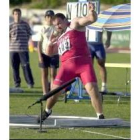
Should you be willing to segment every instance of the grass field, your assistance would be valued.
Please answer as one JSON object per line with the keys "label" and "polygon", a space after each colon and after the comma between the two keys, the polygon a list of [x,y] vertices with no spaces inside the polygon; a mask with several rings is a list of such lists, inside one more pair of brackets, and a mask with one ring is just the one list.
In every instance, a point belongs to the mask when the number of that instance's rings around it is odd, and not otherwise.
{"label": "grass field", "polygon": [[[36,129],[14,128],[10,128],[10,139],[117,139],[130,138],[130,127],[118,127],[96,128],[88,128],[82,127],[84,128],[73,128],[47,129],[48,133],[38,133]],[[36,52],[30,54],[31,66],[33,71],[33,75],[35,80],[35,87],[32,89],[28,89],[24,79],[21,70],[21,76],[22,82],[21,86],[25,92],[21,94],[21,93],[10,94],[10,115],[17,115],[21,114],[23,115],[27,114],[34,115],[38,115],[40,110],[39,105],[38,104],[33,107],[29,110],[26,110],[28,106],[39,98],[42,94],[41,84],[40,79],[40,70],[38,67],[38,58]],[[89,100],[81,100],[77,103],[70,99],[66,104],[63,100],[59,100],[57,104],[53,109],[53,115],[58,115],[89,116],[94,117],[96,116],[95,112],[92,107]],[[104,111],[106,118],[120,118],[126,121],[130,121],[130,108],[131,104],[130,102],[130,98],[126,97],[122,97],[119,104],[117,104],[117,97],[111,97],[106,95],[104,99],[103,105]],[[125,87],[126,77],[126,69],[120,68],[107,68],[108,74],[108,87],[109,91],[124,92],[126,91],[126,85]],[[107,54],[107,63],[130,63],[130,54],[117,54]],[[98,70],[96,63],[95,64],[95,69],[97,74],[99,86],[100,88],[101,82]],[[11,67],[10,70],[10,87],[14,87],[12,76]],[[130,69],[128,72],[128,79],[130,79]],[[130,93],[130,86],[129,84],[127,89]],[[63,99],[63,97],[60,98]]]}

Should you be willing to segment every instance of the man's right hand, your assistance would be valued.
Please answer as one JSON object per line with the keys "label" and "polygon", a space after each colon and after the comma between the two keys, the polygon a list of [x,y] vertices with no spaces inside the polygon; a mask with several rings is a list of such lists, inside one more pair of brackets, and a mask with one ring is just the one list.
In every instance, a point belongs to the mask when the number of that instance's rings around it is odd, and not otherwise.
{"label": "man's right hand", "polygon": [[95,9],[95,5],[93,3],[89,2],[88,5],[89,12],[90,11],[94,11]]}
{"label": "man's right hand", "polygon": [[40,58],[39,63],[43,63],[43,60],[41,59]]}
{"label": "man's right hand", "polygon": [[105,43],[105,48],[109,48],[111,43],[111,39],[112,33],[113,32],[107,31],[107,39]]}
{"label": "man's right hand", "polygon": [[110,46],[110,41],[106,41],[105,44],[105,48],[109,48]]}
{"label": "man's right hand", "polygon": [[48,42],[48,46],[52,46],[57,42],[58,38],[58,36],[55,36],[54,33],[55,32],[53,32],[50,37]]}

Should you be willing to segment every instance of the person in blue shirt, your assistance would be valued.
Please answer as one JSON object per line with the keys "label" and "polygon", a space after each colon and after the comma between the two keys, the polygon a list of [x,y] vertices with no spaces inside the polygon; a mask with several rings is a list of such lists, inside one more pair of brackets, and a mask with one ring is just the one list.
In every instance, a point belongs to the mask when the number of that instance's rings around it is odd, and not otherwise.
{"label": "person in blue shirt", "polygon": [[107,37],[105,44],[103,44],[103,32],[97,32],[97,36],[98,38],[97,42],[91,42],[88,44],[91,54],[93,60],[93,62],[95,57],[96,57],[97,63],[98,64],[101,77],[102,84],[101,87],[101,92],[103,92],[107,93],[107,71],[105,65],[106,59],[106,55],[105,48],[109,48],[110,44],[110,43],[112,32],[107,31],[106,33]]}

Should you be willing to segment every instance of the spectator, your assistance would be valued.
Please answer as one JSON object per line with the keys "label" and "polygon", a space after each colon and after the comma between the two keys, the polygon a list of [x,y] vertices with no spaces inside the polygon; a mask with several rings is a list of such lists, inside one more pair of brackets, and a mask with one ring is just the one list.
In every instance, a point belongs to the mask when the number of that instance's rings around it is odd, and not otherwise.
{"label": "spectator", "polygon": [[50,67],[50,83],[51,83],[50,85],[51,87],[57,72],[57,68],[59,67],[59,56],[58,54],[52,55],[50,55],[50,52],[51,48],[47,47],[47,45],[49,42],[51,36],[54,32],[54,26],[52,25],[53,15],[54,17],[54,12],[51,10],[47,10],[49,11],[46,11],[45,15],[45,19],[46,23],[42,28],[40,33],[39,34],[38,50],[39,62],[39,66],[41,69],[41,80],[42,84],[43,94],[46,94],[49,90],[50,87],[49,86],[48,75],[49,71],[48,71],[49,69],[48,68]]}
{"label": "spectator", "polygon": [[106,59],[106,55],[105,48],[108,48],[110,45],[110,43],[112,32],[107,31],[107,39],[105,43],[105,47],[104,49],[103,40],[103,32],[97,32],[98,37],[98,41],[96,42],[92,42],[88,45],[92,56],[93,61],[94,61],[94,57],[96,57],[97,63],[98,64],[101,77],[102,83],[101,88],[101,92],[105,92],[106,94],[107,90],[107,73],[105,65]]}
{"label": "spectator", "polygon": [[18,87],[20,87],[21,81],[19,70],[19,68],[20,64],[21,64],[23,71],[24,76],[29,88],[33,88],[34,84],[34,80],[32,74],[29,61],[28,43],[28,42],[30,38],[31,34],[31,30],[29,26],[25,21],[21,20],[21,10],[17,8],[13,10],[13,14],[14,22],[10,24],[10,30],[9,34],[10,40],[10,55],[11,63],[13,71],[13,76],[16,89]]}

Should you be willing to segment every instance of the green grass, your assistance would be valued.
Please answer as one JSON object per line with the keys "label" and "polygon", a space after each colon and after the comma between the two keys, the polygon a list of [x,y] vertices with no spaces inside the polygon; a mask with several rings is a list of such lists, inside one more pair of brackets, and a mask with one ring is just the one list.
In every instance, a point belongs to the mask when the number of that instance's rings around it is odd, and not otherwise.
{"label": "green grass", "polygon": [[[70,128],[52,129],[47,129],[48,133],[39,133],[38,134],[37,129],[14,128],[10,128],[10,139],[115,139],[115,137],[108,136],[111,135],[117,136],[119,137],[130,138],[130,128],[126,127],[118,127],[96,128],[86,128],[82,127],[84,128],[74,128],[68,129]],[[36,53],[31,53],[30,58],[31,62],[31,66],[32,68],[35,81],[35,88],[31,89],[28,89],[25,81],[22,74],[22,69],[21,71],[22,83],[21,85],[25,92],[26,93],[20,93],[10,94],[10,115],[23,115],[27,114],[32,115],[38,115],[40,111],[40,107],[38,104],[34,106],[30,109],[27,109],[28,106],[42,96],[42,92],[40,78],[40,70],[38,67],[38,58]],[[68,102],[64,104],[63,98],[63,94],[60,99],[54,107],[53,110],[53,115],[63,115],[86,116],[96,116],[95,112],[92,107],[89,100],[82,100],[81,99],[79,103],[76,103],[72,100],[68,100]],[[119,104],[117,104],[117,99],[119,98],[115,97],[105,96],[103,105],[105,116],[108,118],[120,118],[126,121],[130,121],[130,98],[122,97]],[[125,69],[119,68],[107,68],[108,74],[108,87],[110,91],[125,91],[125,73],[126,73]],[[107,54],[107,62],[118,63],[130,63],[130,54]],[[95,68],[97,75],[98,79],[99,87],[101,82],[96,63],[95,64]],[[12,76],[11,67],[10,70],[10,87],[14,86]],[[102,134],[89,133],[84,131],[86,131],[97,132]],[[130,78],[130,69],[128,75],[128,78]],[[130,85],[128,85],[128,89],[130,92]],[[107,136],[101,135],[103,134],[107,134]]]}

